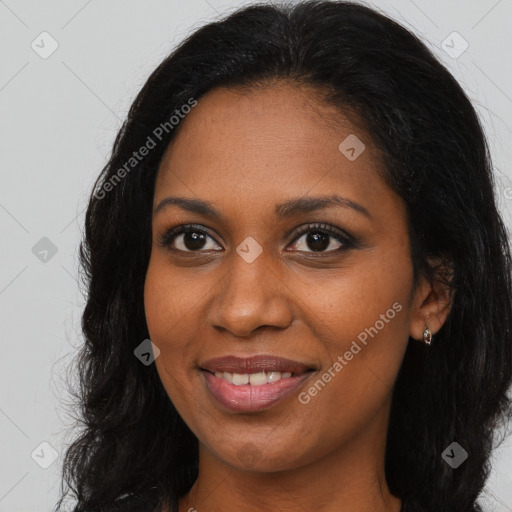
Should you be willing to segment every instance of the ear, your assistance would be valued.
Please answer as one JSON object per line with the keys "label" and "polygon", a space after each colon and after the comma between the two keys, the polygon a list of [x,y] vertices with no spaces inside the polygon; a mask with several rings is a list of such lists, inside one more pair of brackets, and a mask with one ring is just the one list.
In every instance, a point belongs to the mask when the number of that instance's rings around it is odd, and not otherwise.
{"label": "ear", "polygon": [[423,342],[423,333],[426,327],[429,327],[433,336],[437,333],[445,323],[452,306],[454,293],[450,285],[453,277],[453,268],[449,260],[437,258],[439,259],[431,259],[430,263],[434,273],[433,280],[424,275],[420,277],[419,282],[414,293],[413,306],[411,313],[410,337]]}

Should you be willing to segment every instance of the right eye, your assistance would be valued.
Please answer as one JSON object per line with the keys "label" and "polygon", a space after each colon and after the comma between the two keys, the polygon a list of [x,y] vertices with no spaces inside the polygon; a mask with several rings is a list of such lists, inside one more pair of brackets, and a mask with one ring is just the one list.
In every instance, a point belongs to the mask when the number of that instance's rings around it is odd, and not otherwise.
{"label": "right eye", "polygon": [[191,224],[192,225],[184,225],[169,229],[160,237],[159,241],[160,245],[174,251],[189,252],[195,252],[217,250],[213,248],[204,247],[207,238],[214,240],[213,236],[209,234],[209,230],[203,226]]}

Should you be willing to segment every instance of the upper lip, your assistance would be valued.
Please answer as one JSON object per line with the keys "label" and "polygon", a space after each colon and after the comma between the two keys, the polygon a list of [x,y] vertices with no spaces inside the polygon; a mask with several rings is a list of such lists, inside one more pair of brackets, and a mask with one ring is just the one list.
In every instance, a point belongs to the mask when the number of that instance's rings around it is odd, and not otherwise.
{"label": "upper lip", "polygon": [[199,365],[201,369],[206,370],[213,373],[218,372],[225,372],[246,374],[256,373],[265,371],[288,372],[295,374],[302,374],[313,368],[309,365],[296,361],[280,357],[265,354],[245,358],[234,356],[233,355],[211,359],[204,362]]}

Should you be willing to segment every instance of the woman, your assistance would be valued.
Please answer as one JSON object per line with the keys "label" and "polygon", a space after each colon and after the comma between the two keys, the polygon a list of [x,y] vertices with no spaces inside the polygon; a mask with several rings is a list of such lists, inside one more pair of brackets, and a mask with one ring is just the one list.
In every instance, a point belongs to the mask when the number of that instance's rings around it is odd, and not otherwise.
{"label": "woman", "polygon": [[488,475],[493,432],[512,412],[506,393],[512,381],[510,257],[505,228],[495,205],[489,150],[475,110],[457,82],[415,36],[382,14],[355,3],[318,1],[288,7],[252,6],[196,31],[156,69],[136,98],[90,199],[81,256],[88,284],[88,298],[82,322],[86,342],[78,361],[82,385],[78,397],[86,428],[65,454],[64,478],[78,501],[76,511],[109,510],[201,511],[244,510],[388,512],[481,510],[477,500]]}

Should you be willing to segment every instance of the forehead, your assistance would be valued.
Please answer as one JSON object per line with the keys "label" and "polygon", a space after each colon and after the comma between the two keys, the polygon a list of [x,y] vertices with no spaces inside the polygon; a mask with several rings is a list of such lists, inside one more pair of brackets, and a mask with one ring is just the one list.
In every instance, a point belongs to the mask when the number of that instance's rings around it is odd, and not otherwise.
{"label": "forehead", "polygon": [[[166,150],[160,166],[159,177],[165,178],[166,170],[187,168],[187,175],[191,180],[196,173],[214,175],[220,179],[231,171],[238,170],[238,176],[247,171],[246,178],[269,169],[283,171],[280,177],[298,178],[300,169],[311,165],[325,168],[337,164],[339,172],[369,167],[375,170],[380,164],[378,152],[368,134],[336,108],[323,102],[318,92],[311,87],[295,86],[284,83],[249,90],[238,88],[231,89],[221,88],[211,91],[199,99],[198,104],[182,121],[176,136]],[[348,137],[355,137],[364,144],[364,152],[361,157],[347,165],[338,146]]]}
{"label": "forehead", "polygon": [[[183,120],[177,135],[166,150],[159,169],[155,191],[155,205],[170,194],[206,199],[218,205],[220,209],[233,206],[275,209],[274,205],[292,197],[339,194],[349,198],[369,198],[390,191],[380,176],[382,170],[378,149],[365,131],[346,117],[341,110],[322,101],[319,93],[310,87],[299,87],[286,84],[275,84],[267,87],[226,89],[222,88],[211,91],[199,99],[198,104]],[[360,154],[354,159],[349,159],[344,151],[353,144]]]}
{"label": "forehead", "polygon": [[[199,100],[198,104],[181,123],[179,134],[171,143],[166,153],[175,155],[181,151],[185,145],[192,143],[195,148],[200,144],[202,152],[209,151],[218,157],[223,153],[230,152],[234,155],[243,151],[250,157],[248,149],[257,147],[269,156],[281,146],[286,146],[294,149],[294,154],[322,156],[321,151],[336,155],[338,144],[333,147],[331,142],[341,142],[348,134],[357,134],[360,139],[364,139],[367,147],[374,145],[356,117],[346,109],[342,110],[322,100],[322,92],[310,86],[294,85],[284,82],[279,82],[255,87],[219,88],[209,92]],[[288,154],[288,158],[292,158],[293,154]]]}

